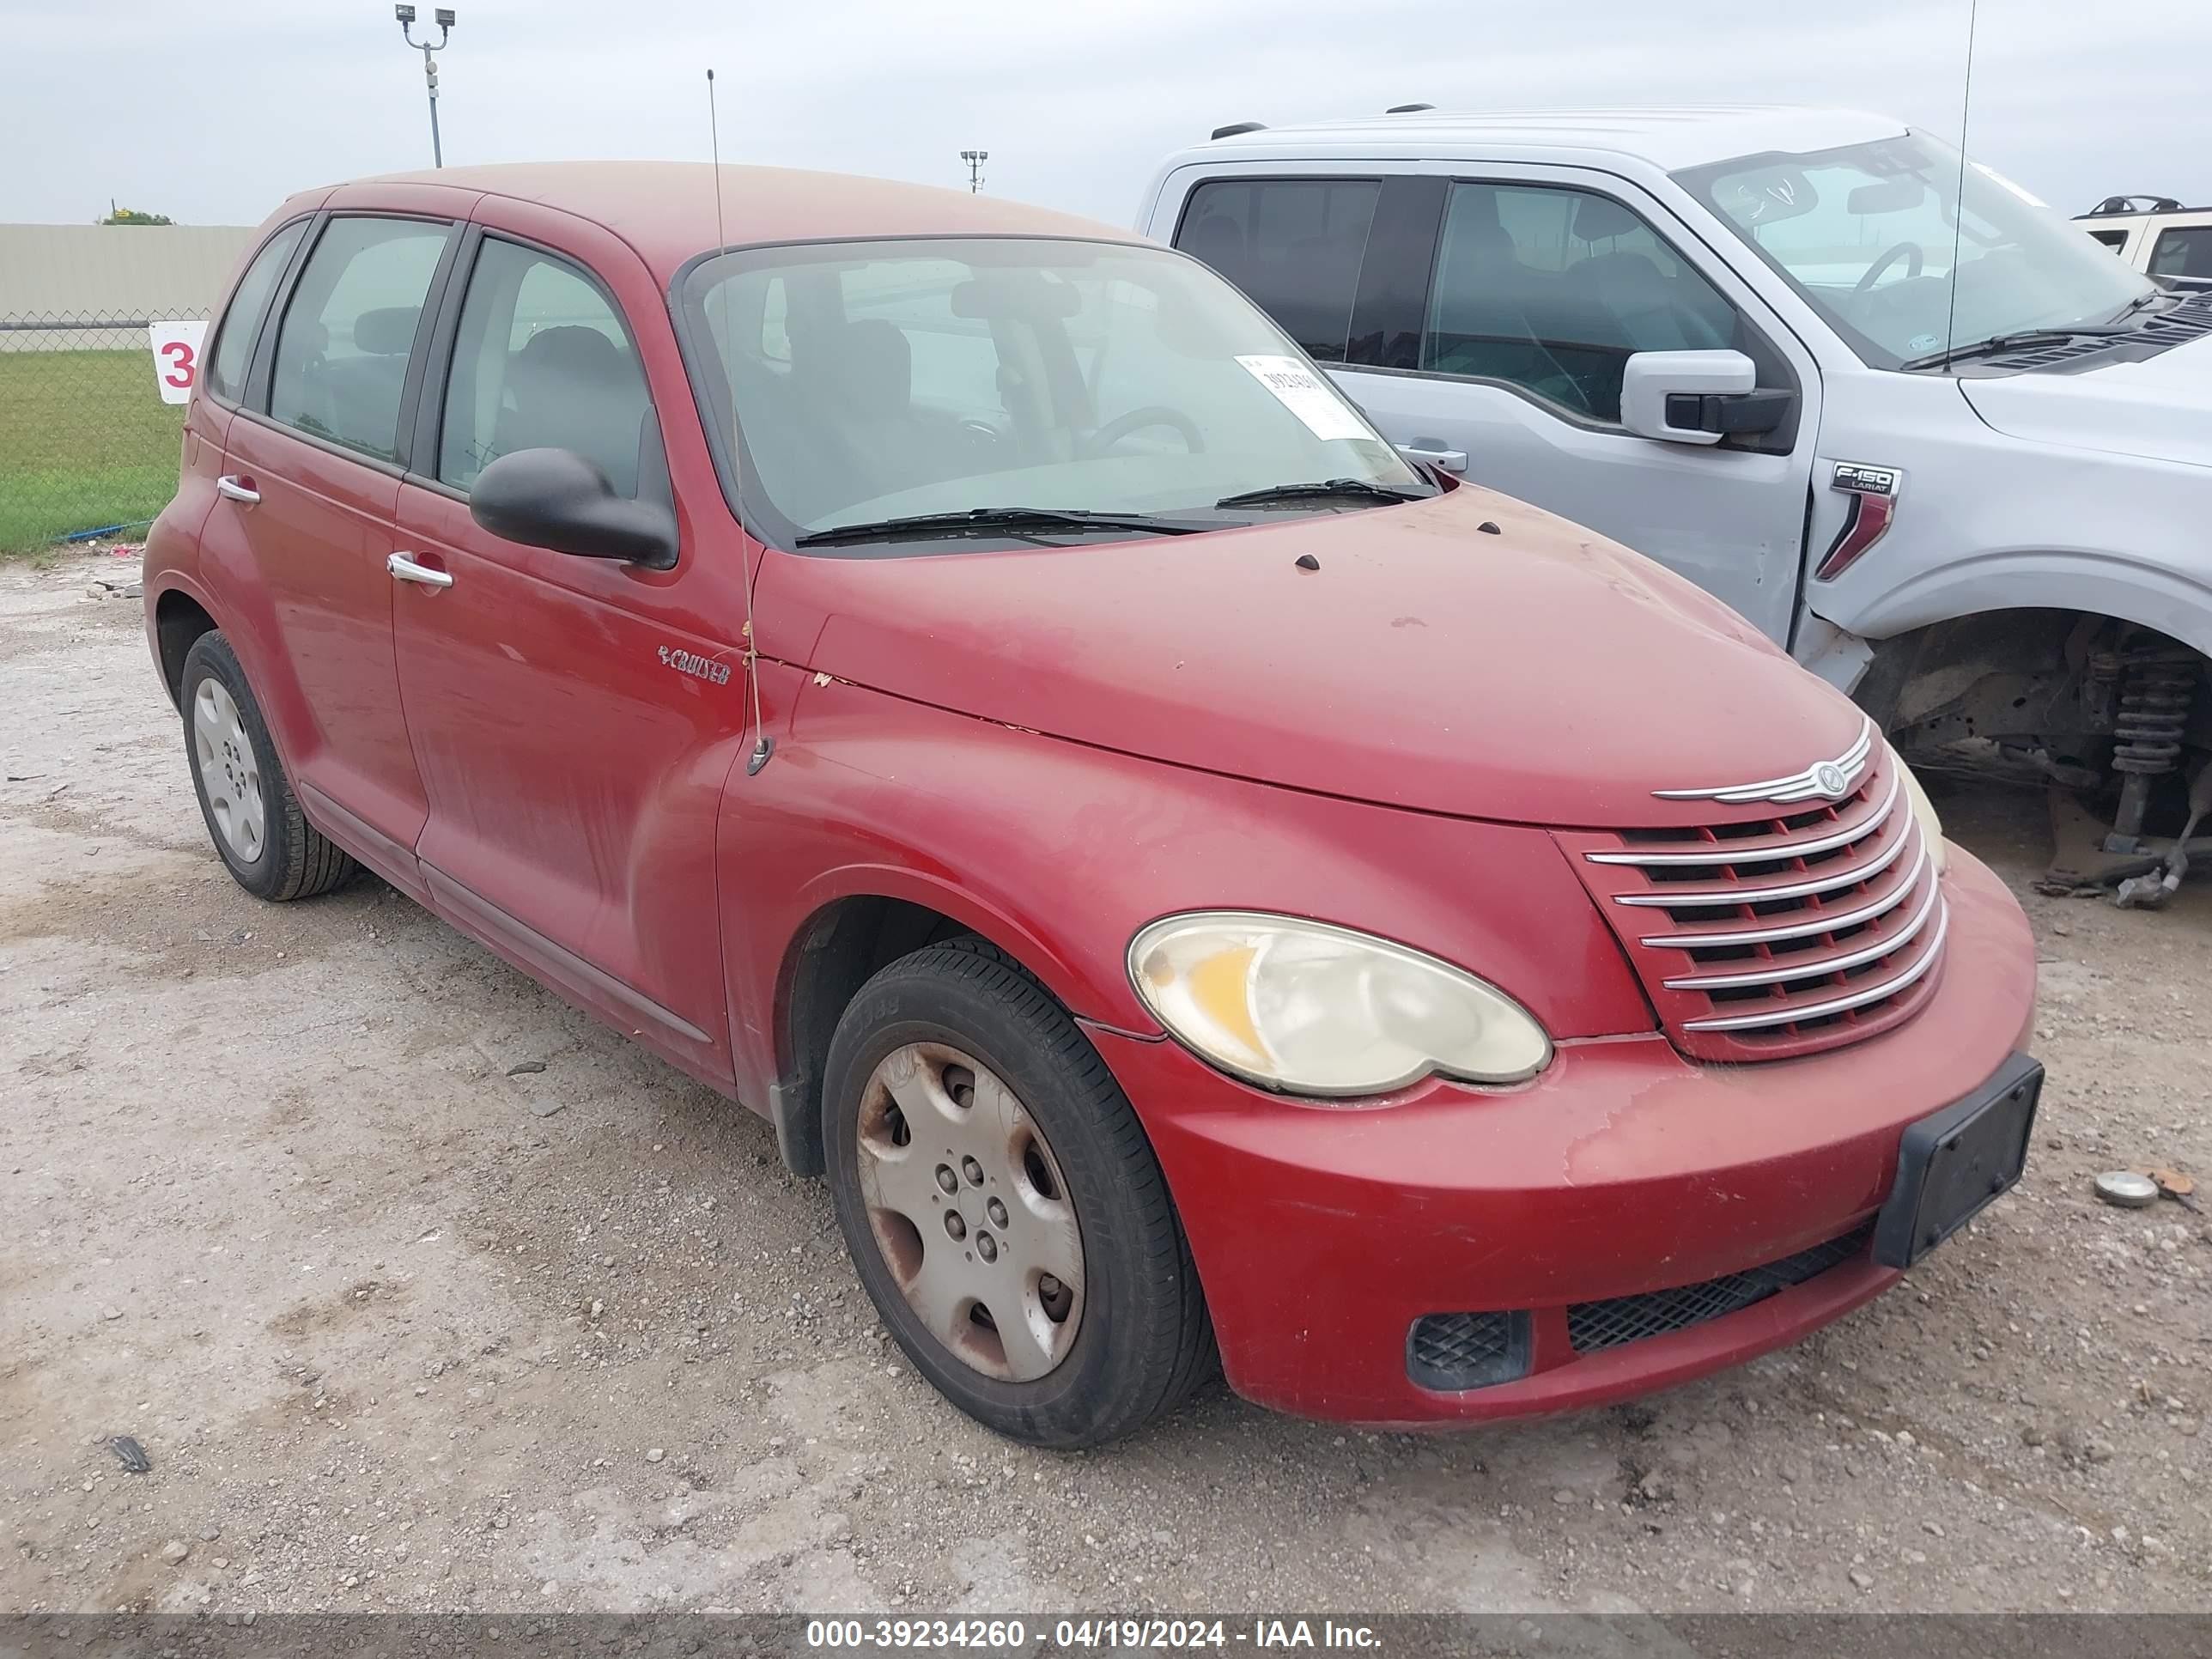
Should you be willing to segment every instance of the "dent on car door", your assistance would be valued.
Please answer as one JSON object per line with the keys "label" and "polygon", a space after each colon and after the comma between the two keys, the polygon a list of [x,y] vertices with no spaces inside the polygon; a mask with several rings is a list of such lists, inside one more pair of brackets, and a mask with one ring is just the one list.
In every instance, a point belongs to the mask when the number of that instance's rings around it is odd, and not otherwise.
{"label": "dent on car door", "polygon": [[[1641,206],[1588,187],[1540,179],[1451,179],[1417,177],[1390,181],[1407,195],[1442,190],[1431,242],[1405,232],[1395,245],[1370,244],[1340,382],[1391,441],[1480,482],[1583,524],[1676,568],[1734,605],[1778,641],[1787,641],[1794,615],[1818,387],[1810,355],[1750,319],[1746,295],[1725,294]],[[1759,385],[1796,392],[1795,416],[1786,429],[1713,446],[1637,436],[1621,423],[1625,368],[1637,353],[1739,351],[1753,358]],[[1406,320],[1407,268],[1422,276],[1419,321]],[[1397,223],[1387,195],[1376,230]]]}
{"label": "dent on car door", "polygon": [[226,572],[225,592],[240,650],[283,750],[303,805],[321,830],[404,887],[412,883],[410,848],[425,817],[425,801],[398,707],[386,558],[392,550],[403,421],[418,332],[456,234],[450,221],[343,214],[323,221],[247,371],[244,398],[225,432],[222,491],[204,539],[210,550],[234,544],[243,567]]}
{"label": "dent on car door", "polygon": [[722,786],[746,737],[738,586],[720,583],[694,535],[667,571],[521,545],[491,534],[471,519],[468,493],[486,465],[520,448],[568,448],[602,468],[620,494],[669,493],[671,486],[640,342],[607,283],[575,262],[544,248],[486,233],[475,249],[465,289],[457,279],[422,425],[422,453],[400,491],[401,552],[430,577],[392,583],[402,702],[429,807],[416,850],[436,906],[453,921],[699,1076],[723,1082],[730,1071],[713,848]]}

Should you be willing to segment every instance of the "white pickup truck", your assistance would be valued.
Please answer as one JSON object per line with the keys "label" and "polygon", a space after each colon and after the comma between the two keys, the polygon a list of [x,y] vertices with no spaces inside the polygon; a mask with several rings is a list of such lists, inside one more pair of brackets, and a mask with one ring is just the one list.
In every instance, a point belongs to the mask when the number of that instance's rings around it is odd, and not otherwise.
{"label": "white pickup truck", "polygon": [[2212,293],[2168,292],[2016,185],[1900,121],[1844,111],[1740,107],[1449,114],[1412,105],[1373,119],[1275,129],[1243,122],[1164,162],[1142,204],[1140,227],[1219,269],[1262,304],[1407,453],[1590,526],[1696,580],[1865,706],[1908,751],[2030,772],[2055,781],[2059,877],[2154,903],[2171,890],[2212,789]]}

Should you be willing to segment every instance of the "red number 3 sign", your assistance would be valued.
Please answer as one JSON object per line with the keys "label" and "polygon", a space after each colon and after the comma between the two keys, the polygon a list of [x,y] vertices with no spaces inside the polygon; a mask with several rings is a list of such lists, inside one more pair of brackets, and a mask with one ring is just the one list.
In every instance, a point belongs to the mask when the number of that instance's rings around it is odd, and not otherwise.
{"label": "red number 3 sign", "polygon": [[157,321],[149,325],[158,392],[163,403],[180,404],[187,402],[195,386],[207,323],[196,320]]}

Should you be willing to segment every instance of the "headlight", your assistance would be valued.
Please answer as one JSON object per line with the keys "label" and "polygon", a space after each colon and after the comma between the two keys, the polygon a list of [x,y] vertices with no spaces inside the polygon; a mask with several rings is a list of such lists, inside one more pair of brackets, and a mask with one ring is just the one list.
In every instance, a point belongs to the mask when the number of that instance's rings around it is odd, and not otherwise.
{"label": "headlight", "polygon": [[1933,867],[1939,878],[1948,866],[1948,854],[1942,822],[1918,780],[1893,747],[1889,751],[1890,763],[1897,769]]}
{"label": "headlight", "polygon": [[1487,1085],[1519,1082],[1543,1069],[1553,1052],[1547,1034],[1527,1012],[1492,987],[1443,962],[1396,944],[1322,923],[1253,913],[1220,912],[1175,915],[1146,926],[1131,942],[1128,963],[1136,991],[1168,1031],[1212,1064],[1267,1088],[1308,1096],[1346,1097],[1386,1093],[1433,1073]]}

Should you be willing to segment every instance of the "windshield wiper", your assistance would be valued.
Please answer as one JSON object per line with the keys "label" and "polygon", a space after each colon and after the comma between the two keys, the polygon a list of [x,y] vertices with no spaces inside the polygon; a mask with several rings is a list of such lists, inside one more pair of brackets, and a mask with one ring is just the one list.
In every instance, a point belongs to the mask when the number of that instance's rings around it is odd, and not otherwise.
{"label": "windshield wiper", "polygon": [[1354,497],[1400,503],[1424,497],[1426,492],[1379,484],[1362,479],[1342,477],[1322,481],[1286,483],[1226,495],[1217,501],[1216,507],[1226,508],[1312,499]]}
{"label": "windshield wiper", "polygon": [[2129,301],[2109,322],[2116,325],[2149,306],[2173,296],[2166,290],[2154,287],[2152,290]]}
{"label": "windshield wiper", "polygon": [[2086,325],[2039,328],[2008,332],[1903,362],[1899,367],[1902,371],[1933,368],[2028,346],[2063,343],[2080,337],[2108,337],[2134,333],[2134,325]]}
{"label": "windshield wiper", "polygon": [[804,547],[879,540],[974,535],[1098,532],[1129,532],[1149,534],[1180,535],[1231,527],[1218,521],[1169,518],[1143,514],[1017,507],[1004,507],[894,517],[829,527],[797,537],[795,545]]}

